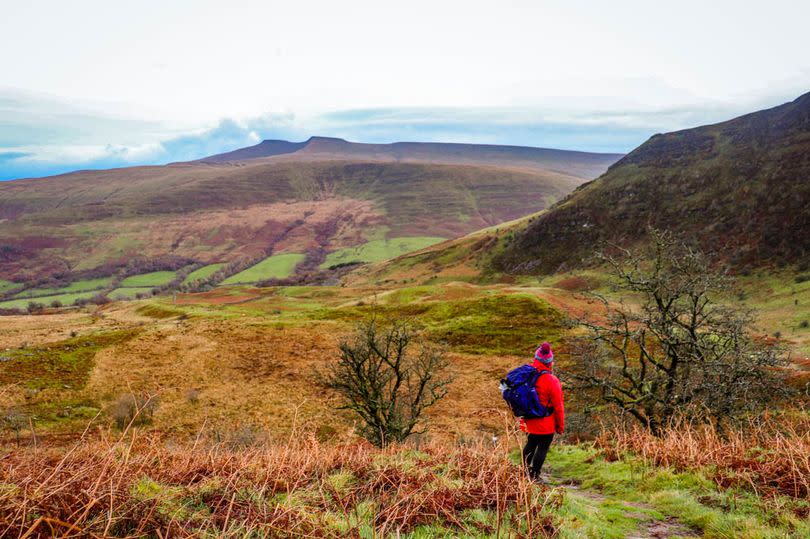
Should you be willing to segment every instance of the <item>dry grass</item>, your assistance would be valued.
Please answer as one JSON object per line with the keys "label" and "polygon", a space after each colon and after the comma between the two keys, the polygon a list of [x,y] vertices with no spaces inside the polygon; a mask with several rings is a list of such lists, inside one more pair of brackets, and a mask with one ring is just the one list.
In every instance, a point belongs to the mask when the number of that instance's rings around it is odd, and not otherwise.
{"label": "dry grass", "polygon": [[632,452],[655,466],[670,466],[680,469],[704,469],[721,487],[736,486],[747,487],[761,495],[781,494],[810,501],[810,417],[802,411],[794,415],[774,418],[767,415],[749,421],[747,425],[721,433],[711,425],[694,425],[684,422],[673,425],[660,437],[653,436],[647,430],[636,426],[612,428],[603,432],[595,441],[609,459],[619,459],[624,452]]}
{"label": "dry grass", "polygon": [[[8,454],[0,462],[0,537],[198,537],[202,536],[355,537],[371,533],[375,536],[399,535],[423,526],[438,526],[453,533],[496,535],[504,537],[550,537],[557,533],[549,512],[561,502],[559,494],[530,485],[520,467],[508,462],[506,446],[472,445],[459,450],[433,444],[417,451],[401,447],[380,450],[358,441],[324,445],[311,436],[291,437],[289,443],[241,449],[199,441],[186,445],[172,445],[154,435],[126,435],[124,439],[113,439],[107,434],[95,440],[84,439],[67,451],[50,448],[29,449]],[[469,510],[485,511],[489,519],[469,518]]]}

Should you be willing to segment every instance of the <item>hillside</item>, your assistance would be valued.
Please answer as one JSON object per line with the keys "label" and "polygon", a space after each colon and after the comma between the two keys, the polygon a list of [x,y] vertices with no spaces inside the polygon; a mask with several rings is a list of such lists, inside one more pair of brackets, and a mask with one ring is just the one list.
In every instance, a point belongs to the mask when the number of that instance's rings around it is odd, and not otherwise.
{"label": "hillside", "polygon": [[[700,426],[674,428],[661,438],[610,423],[603,425],[580,412],[583,394],[566,388],[567,437],[557,437],[546,464],[550,485],[530,485],[519,465],[519,445],[525,440],[503,404],[497,382],[505,372],[526,360],[541,338],[556,343],[560,371],[570,366],[571,307],[588,308],[586,299],[558,287],[446,284],[389,288],[316,286],[219,288],[205,293],[187,294],[32,316],[6,316],[0,328],[3,367],[0,372],[0,521],[7,537],[33,529],[45,538],[49,526],[73,527],[102,536],[244,537],[246,530],[261,536],[299,537],[304,529],[322,537],[468,537],[649,538],[674,537],[806,537],[810,432],[806,412],[785,413],[771,406],[767,418],[756,418],[757,429],[718,433]],[[446,398],[428,411],[428,433],[382,450],[357,438],[355,420],[319,375],[335,364],[340,337],[351,335],[356,323],[371,316],[406,318],[419,324],[425,337],[446,347],[454,378]],[[126,428],[127,402],[152,397],[144,420]],[[802,306],[810,293],[810,281],[803,284]]]}
{"label": "hillside", "polygon": [[810,94],[805,94],[792,102],[721,123],[655,136],[613,165],[598,179],[581,187],[568,197],[534,220],[494,261],[495,269],[511,273],[549,273],[586,264],[593,252],[606,241],[626,246],[642,241],[648,226],[674,231],[693,239],[705,250],[711,251],[738,269],[776,264],[810,262],[810,125]]}
{"label": "hillside", "polygon": [[619,156],[526,148],[436,144],[366,145],[315,137],[304,143],[272,141],[196,162],[95,171],[83,171],[46,178],[0,182],[0,279],[24,285],[58,277],[59,283],[46,283],[45,289],[63,289],[73,278],[106,278],[134,261],[151,271],[208,268],[202,273],[222,279],[274,254],[298,255],[298,262],[283,272],[258,273],[256,279],[285,277],[334,265],[378,260],[522,216],[559,200],[613,162]]}

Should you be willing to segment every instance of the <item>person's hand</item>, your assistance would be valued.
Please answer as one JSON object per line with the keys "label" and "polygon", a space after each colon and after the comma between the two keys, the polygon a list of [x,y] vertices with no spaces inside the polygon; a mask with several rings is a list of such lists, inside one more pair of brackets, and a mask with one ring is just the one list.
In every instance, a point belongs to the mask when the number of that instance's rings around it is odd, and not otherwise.
{"label": "person's hand", "polygon": [[556,433],[559,435],[561,435],[565,432],[561,429],[556,429]]}

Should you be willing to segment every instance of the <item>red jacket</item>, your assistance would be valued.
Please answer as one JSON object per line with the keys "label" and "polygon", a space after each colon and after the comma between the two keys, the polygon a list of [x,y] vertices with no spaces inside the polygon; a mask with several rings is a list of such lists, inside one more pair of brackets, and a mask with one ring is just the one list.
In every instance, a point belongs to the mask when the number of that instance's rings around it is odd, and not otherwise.
{"label": "red jacket", "polygon": [[[520,420],[520,430],[532,434],[551,434],[555,433],[562,434],[564,430],[564,405],[561,384],[558,378],[552,374],[543,374],[537,379],[536,386],[539,401],[543,406],[553,406],[553,414],[549,417]],[[532,365],[539,370],[551,370],[550,366],[545,365],[536,359]]]}

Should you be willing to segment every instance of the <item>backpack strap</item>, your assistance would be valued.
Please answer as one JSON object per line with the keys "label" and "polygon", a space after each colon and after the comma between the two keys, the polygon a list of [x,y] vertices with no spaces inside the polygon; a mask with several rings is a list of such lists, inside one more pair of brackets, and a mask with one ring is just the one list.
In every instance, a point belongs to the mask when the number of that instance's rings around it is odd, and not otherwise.
{"label": "backpack strap", "polygon": [[[538,371],[539,373],[537,377],[535,379],[535,384],[539,378],[545,374],[551,374],[551,370],[543,369]],[[553,409],[553,407],[550,402],[548,406],[545,407],[550,411],[554,410]],[[539,397],[538,395],[538,399],[539,401]],[[540,404],[543,405],[543,403]]]}

